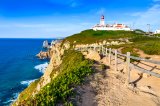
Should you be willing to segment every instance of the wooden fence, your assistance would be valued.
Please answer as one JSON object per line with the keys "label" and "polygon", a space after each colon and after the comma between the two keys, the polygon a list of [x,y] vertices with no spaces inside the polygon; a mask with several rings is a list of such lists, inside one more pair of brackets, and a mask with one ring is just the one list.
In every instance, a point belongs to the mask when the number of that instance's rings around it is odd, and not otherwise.
{"label": "wooden fence", "polygon": [[125,67],[126,65],[125,69],[126,67],[127,77],[128,75],[127,80],[128,84],[132,83],[131,82],[130,79],[131,73],[130,75],[131,67],[136,69],[137,70],[141,71],[142,73],[146,73],[150,75],[154,76],[158,78],[160,78],[160,74],[155,72],[153,72],[149,70],[147,70],[132,63],[131,60],[131,59],[135,61],[142,61],[158,65],[160,65],[160,61],[151,60],[138,57],[131,56],[130,52],[127,52],[127,54],[123,54],[114,49],[113,50],[110,48],[103,47],[105,46],[103,45],[99,46],[90,46],[78,47],[74,49],[82,52],[83,52],[91,50],[98,52],[99,54],[107,57],[109,64],[110,66],[111,64],[111,59],[113,58],[115,60],[114,67],[115,69],[113,70],[117,71],[118,69],[118,59],[121,59],[125,61],[121,63],[126,64]]}

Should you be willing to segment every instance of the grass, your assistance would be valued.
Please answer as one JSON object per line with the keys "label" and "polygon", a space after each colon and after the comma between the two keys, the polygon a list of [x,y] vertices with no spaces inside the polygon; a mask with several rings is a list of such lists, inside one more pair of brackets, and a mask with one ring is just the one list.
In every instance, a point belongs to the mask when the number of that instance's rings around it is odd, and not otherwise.
{"label": "grass", "polygon": [[151,55],[160,55],[160,38],[154,37],[152,37],[144,36],[144,32],[140,30],[137,29],[136,31],[100,31],[86,30],[74,35],[68,37],[63,41],[70,41],[71,45],[80,44],[89,44],[101,42],[105,40],[108,42],[113,41],[119,41],[120,38],[130,39],[129,40],[134,43],[131,44],[124,44],[116,46],[109,46],[112,48],[118,48],[123,47],[122,53],[131,52],[131,55],[135,56],[139,56],[135,50],[133,49],[139,49],[143,51],[144,51],[144,53]]}
{"label": "grass", "polygon": [[129,45],[131,46],[125,46],[122,50],[122,54],[127,54],[125,53],[130,52],[132,56],[134,56],[138,57],[139,55],[136,50],[135,50],[133,45]]}
{"label": "grass", "polygon": [[62,63],[58,69],[59,73],[59,75],[43,88],[40,91],[34,98],[30,98],[24,102],[25,106],[35,105],[38,106],[48,106],[52,105],[53,106],[58,104],[59,103],[65,105],[72,105],[72,103],[69,99],[70,96],[74,95],[74,88],[78,85],[82,84],[84,80],[85,77],[89,76],[93,72],[91,68],[93,62],[89,60],[86,60],[82,54],[78,52],[74,51],[67,51],[64,56],[63,58],[63,62]]}
{"label": "grass", "polygon": [[[35,91],[35,87],[36,88],[39,81],[40,80],[37,80],[35,81],[28,86],[30,87],[27,87],[24,91],[20,93],[19,97],[19,101],[23,103],[24,102],[30,98],[32,97],[32,93]],[[13,105],[14,106],[16,106],[15,102]]]}
{"label": "grass", "polygon": [[131,44],[135,46],[133,47],[135,47],[143,51],[144,51],[144,53],[151,55],[160,55],[160,48],[159,50],[160,46],[160,38],[153,37],[141,36],[137,36],[139,37],[135,37],[131,40],[135,43]]}
{"label": "grass", "polygon": [[142,34],[146,34],[146,32],[143,32],[145,31],[138,29],[133,30],[137,33]]}
{"label": "grass", "polygon": [[109,40],[123,38],[129,38],[137,35],[141,35],[142,34],[138,34],[132,31],[96,31],[90,30],[86,30],[84,31],[80,32],[82,33],[75,34],[66,38],[64,41],[70,41],[71,44],[89,44],[103,41],[104,40]]}
{"label": "grass", "polygon": [[155,34],[154,36],[160,37],[160,34]]}

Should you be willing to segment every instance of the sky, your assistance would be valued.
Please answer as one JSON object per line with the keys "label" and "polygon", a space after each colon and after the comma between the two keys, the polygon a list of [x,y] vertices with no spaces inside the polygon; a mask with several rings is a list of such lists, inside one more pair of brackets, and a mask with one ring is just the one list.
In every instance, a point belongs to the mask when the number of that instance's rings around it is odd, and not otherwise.
{"label": "sky", "polygon": [[122,23],[126,24],[134,29],[138,29],[147,30],[147,24],[151,24],[151,30],[154,31],[157,29],[160,29],[160,0],[0,0],[0,38],[59,38],[69,36],[73,34],[78,33],[83,30],[89,29],[96,24],[99,23],[100,17],[102,14],[105,15],[105,22],[111,24],[116,22],[118,23]]}

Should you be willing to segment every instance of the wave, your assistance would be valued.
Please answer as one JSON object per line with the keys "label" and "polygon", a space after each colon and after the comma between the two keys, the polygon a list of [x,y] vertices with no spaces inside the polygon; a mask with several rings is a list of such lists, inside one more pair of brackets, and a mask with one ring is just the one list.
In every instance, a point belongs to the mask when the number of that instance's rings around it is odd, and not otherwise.
{"label": "wave", "polygon": [[14,100],[15,102],[18,97],[19,93],[13,93],[12,98],[7,100],[6,102],[3,102],[3,104],[10,104],[10,106],[12,102],[13,104]]}
{"label": "wave", "polygon": [[48,63],[46,62],[43,64],[41,64],[34,67],[35,69],[41,71],[39,72],[44,73],[48,65]]}
{"label": "wave", "polygon": [[30,84],[36,80],[38,79],[35,79],[31,80],[21,81],[20,83],[23,85],[29,86]]}

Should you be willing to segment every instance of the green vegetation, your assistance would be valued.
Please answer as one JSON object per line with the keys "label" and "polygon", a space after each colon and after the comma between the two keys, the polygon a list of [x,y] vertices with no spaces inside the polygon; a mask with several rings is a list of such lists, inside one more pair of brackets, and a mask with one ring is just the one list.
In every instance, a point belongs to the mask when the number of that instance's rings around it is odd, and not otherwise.
{"label": "green vegetation", "polygon": [[[65,51],[63,58],[62,56],[62,63],[60,66],[53,70],[50,76],[53,80],[39,91],[33,98],[32,95],[34,91],[39,81],[40,80],[38,80],[33,83],[19,95],[19,105],[26,106],[53,106],[59,104],[67,105],[68,106],[72,106],[73,104],[71,99],[70,98],[75,95],[74,94],[74,90],[76,86],[82,84],[85,78],[86,77],[93,73],[93,71],[91,68],[93,64],[94,63],[90,60],[85,59],[83,55],[79,52],[71,50]],[[114,48],[122,48],[122,53],[124,54],[127,52],[131,52],[132,57],[133,56],[139,56],[139,54],[137,53],[139,49],[143,51],[147,54],[151,54],[151,55],[155,54],[160,55],[160,38],[154,37],[144,36],[144,32],[140,30],[132,31],[101,31],[85,30],[87,31],[82,31],[82,32],[66,38],[63,42],[68,41],[73,45],[78,44],[89,44],[101,42],[105,40],[108,42],[115,41],[124,42],[127,44],[117,45],[113,45],[109,47]],[[102,70],[106,68],[105,64],[100,66]],[[54,77],[56,72],[58,72],[58,73],[57,77]],[[128,40],[133,43],[126,43],[127,41]],[[135,60],[130,60],[133,61]]]}
{"label": "green vegetation", "polygon": [[134,32],[137,33],[141,34],[145,34],[147,32],[143,32],[145,31],[139,29],[135,29]]}
{"label": "green vegetation", "polygon": [[123,47],[122,51],[123,53],[130,52],[131,52],[131,55],[135,56],[139,56],[136,50],[137,49],[143,50],[146,54],[155,55],[153,54],[160,55],[160,38],[154,37],[144,36],[144,31],[140,30],[136,29],[138,30],[132,31],[98,31],[88,30],[82,31],[82,32],[66,38],[64,41],[70,41],[72,45],[77,44],[88,44],[101,42],[105,40],[108,42],[115,41],[120,41],[120,38],[130,39],[129,40],[134,43],[129,44],[125,44],[116,46],[109,46],[112,48],[118,48]]}
{"label": "green vegetation", "polygon": [[94,72],[91,69],[93,62],[89,60],[86,60],[83,55],[79,52],[73,51],[66,51],[66,52],[63,58],[63,62],[62,63],[58,69],[59,73],[59,75],[43,88],[41,90],[34,98],[30,98],[24,102],[25,106],[30,105],[44,106],[48,106],[52,105],[53,106],[57,104],[58,103],[66,105],[72,105],[72,103],[73,102],[69,101],[69,97],[73,95],[74,93],[74,89],[75,87],[83,82],[85,77],[89,75]]}
{"label": "green vegetation", "polygon": [[130,52],[132,56],[134,56],[138,57],[139,55],[137,52],[137,50],[135,50],[133,45],[128,45],[130,46],[126,46],[122,49],[122,53],[125,54],[128,52]]}
{"label": "green vegetation", "polygon": [[144,51],[144,53],[151,55],[160,55],[160,48],[159,50],[160,46],[160,38],[153,37],[143,36],[136,36],[131,39],[129,40],[134,43],[121,45],[115,46],[111,46],[111,48],[118,48],[123,47],[122,52],[122,53],[126,54],[126,52],[131,52],[131,55],[135,56],[139,56],[140,55],[136,52],[138,51],[137,49]]}
{"label": "green vegetation", "polygon": [[127,38],[129,38],[137,35],[141,35],[142,34],[138,34],[132,31],[98,31],[88,30],[84,30],[86,31],[82,31],[82,32],[71,36],[66,38],[64,41],[66,41],[66,40],[71,42],[71,44],[89,44],[103,41],[104,40],[108,40],[112,41],[112,39]]}
{"label": "green vegetation", "polygon": [[[39,81],[40,80],[37,80],[35,81],[28,86],[30,87],[27,87],[24,91],[20,93],[19,97],[19,101],[25,101],[29,99],[31,96],[32,98],[32,94],[35,90],[35,88],[36,88]],[[16,106],[16,104],[13,104],[13,106]]]}
{"label": "green vegetation", "polygon": [[106,65],[102,64],[101,64],[100,68],[102,69],[100,70],[105,70],[106,69]]}
{"label": "green vegetation", "polygon": [[156,34],[153,36],[160,37],[160,34]]}
{"label": "green vegetation", "polygon": [[136,36],[138,37],[134,37],[131,41],[133,42],[132,46],[133,44],[134,48],[137,48],[143,51],[147,54],[154,55],[154,54],[159,55],[160,55],[160,48],[159,50],[160,46],[160,38],[153,37],[143,36]]}

